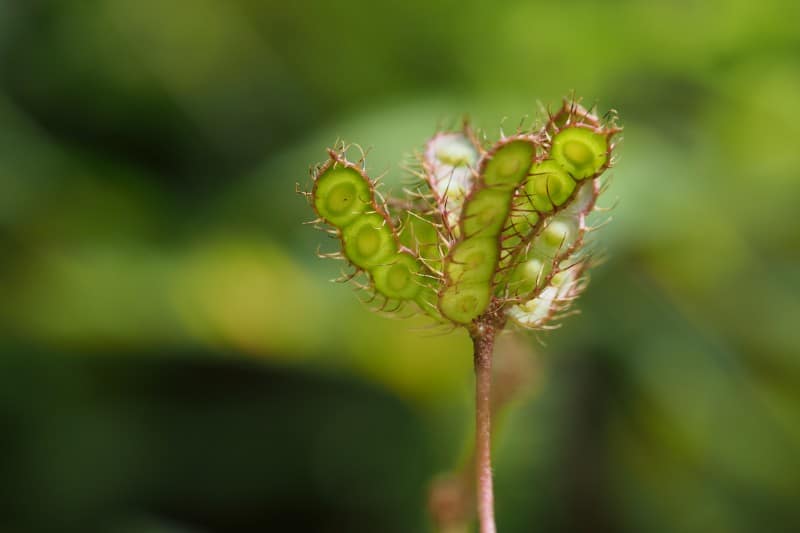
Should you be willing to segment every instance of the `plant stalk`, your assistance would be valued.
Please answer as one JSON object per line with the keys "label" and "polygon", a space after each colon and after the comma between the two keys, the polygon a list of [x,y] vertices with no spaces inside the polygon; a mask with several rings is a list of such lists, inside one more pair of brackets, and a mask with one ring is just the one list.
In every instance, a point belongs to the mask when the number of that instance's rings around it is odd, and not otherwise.
{"label": "plant stalk", "polygon": [[491,461],[491,402],[492,358],[495,336],[495,328],[491,326],[481,326],[472,331],[472,335],[474,350],[474,363],[476,378],[476,434],[475,457],[477,497],[477,510],[480,533],[496,533],[496,528],[494,516],[494,503]]}

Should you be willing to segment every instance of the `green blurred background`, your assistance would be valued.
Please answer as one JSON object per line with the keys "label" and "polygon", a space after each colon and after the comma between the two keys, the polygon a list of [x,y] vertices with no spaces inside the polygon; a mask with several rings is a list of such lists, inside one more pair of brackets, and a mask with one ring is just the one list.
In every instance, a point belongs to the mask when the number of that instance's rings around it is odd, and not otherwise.
{"label": "green blurred background", "polygon": [[346,287],[328,283],[340,266],[313,255],[324,236],[300,222],[312,217],[294,183],[309,184],[308,169],[338,137],[372,147],[367,165],[396,185],[403,175],[397,164],[436,130],[468,113],[490,135],[574,91],[603,110],[618,109],[626,132],[604,205],[618,204],[595,242],[606,258],[579,304],[582,312],[553,334],[524,336],[526,391],[505,414],[495,440],[498,529],[510,532],[800,532],[800,194],[800,3],[792,0],[543,2],[166,0],[0,1],[0,466],[0,532],[432,532],[426,496],[433,475],[456,467],[468,452],[472,417],[470,344],[463,331],[438,337],[414,330],[420,321],[392,321],[371,314]]}

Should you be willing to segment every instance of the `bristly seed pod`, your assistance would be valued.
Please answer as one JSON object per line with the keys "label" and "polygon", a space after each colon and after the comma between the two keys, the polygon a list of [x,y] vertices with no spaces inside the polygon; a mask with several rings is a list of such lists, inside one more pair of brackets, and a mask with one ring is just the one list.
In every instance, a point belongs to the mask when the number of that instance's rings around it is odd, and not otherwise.
{"label": "bristly seed pod", "polygon": [[587,219],[601,190],[599,179],[613,163],[614,137],[619,131],[612,113],[605,121],[573,101],[565,101],[540,130],[515,132],[490,146],[482,146],[468,124],[459,131],[437,133],[425,146],[416,175],[419,179],[416,197],[404,200],[389,197],[390,212],[361,166],[348,160],[344,145],[329,151],[330,159],[313,170],[313,190],[307,195],[320,220],[330,226],[341,241],[343,259],[369,280],[366,289],[402,306],[411,304],[440,323],[468,327],[487,313],[505,317],[523,328],[544,329],[569,306],[585,286],[589,257],[584,253]]}

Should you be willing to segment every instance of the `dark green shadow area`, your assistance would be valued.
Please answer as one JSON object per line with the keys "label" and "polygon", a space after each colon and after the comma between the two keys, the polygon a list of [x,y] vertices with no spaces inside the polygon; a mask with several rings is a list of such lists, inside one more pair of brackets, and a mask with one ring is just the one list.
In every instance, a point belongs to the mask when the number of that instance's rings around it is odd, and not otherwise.
{"label": "dark green shadow area", "polygon": [[172,353],[162,359],[108,354],[90,357],[7,349],[0,360],[0,492],[3,496],[0,526],[5,531],[195,531],[248,532],[281,530],[338,532],[367,531],[405,532],[422,529],[425,487],[432,463],[419,422],[403,404],[375,388],[345,379],[302,373],[201,353]]}

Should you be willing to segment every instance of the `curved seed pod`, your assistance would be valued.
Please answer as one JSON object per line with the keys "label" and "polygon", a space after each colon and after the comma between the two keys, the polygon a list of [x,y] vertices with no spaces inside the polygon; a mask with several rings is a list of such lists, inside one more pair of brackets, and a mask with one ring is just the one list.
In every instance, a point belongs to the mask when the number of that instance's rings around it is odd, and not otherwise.
{"label": "curved seed pod", "polygon": [[469,195],[465,200],[459,224],[461,239],[454,244],[444,262],[445,288],[439,295],[439,308],[444,316],[457,323],[468,324],[487,309],[491,300],[492,282],[500,259],[501,233],[510,212],[515,190],[526,178],[537,151],[538,142],[532,135],[519,135],[499,141],[482,159],[479,174]]}
{"label": "curved seed pod", "polygon": [[[342,252],[333,255],[340,255],[356,268],[356,273],[346,278],[352,280],[359,271],[365,272],[372,283],[368,286],[358,285],[383,296],[389,301],[393,300],[401,303],[414,300],[428,314],[439,318],[438,312],[420,299],[426,292],[428,300],[436,279],[419,255],[419,247],[415,250],[403,245],[399,234],[383,206],[377,202],[374,184],[359,166],[348,161],[343,151],[329,150],[330,159],[312,173],[314,183],[310,197],[312,205],[322,221],[331,225],[342,244]],[[416,231],[422,231],[423,224]]]}
{"label": "curved seed pod", "polygon": [[610,164],[613,147],[612,137],[620,130],[613,125],[603,126],[595,116],[573,102],[568,102],[548,123],[543,132],[551,139],[550,148],[543,161],[534,165],[525,189],[532,206],[539,212],[541,219],[522,240],[529,242],[523,253],[509,261],[511,273],[506,291],[511,305],[506,313],[518,325],[528,328],[541,328],[568,305],[579,293],[585,284],[580,281],[588,266],[588,260],[575,257],[582,247],[587,228],[586,219],[592,210],[600,190],[597,179]]}
{"label": "curved seed pod", "polygon": [[[534,241],[535,248],[513,272],[511,285],[515,294],[521,295],[515,304],[511,305],[507,312],[510,318],[519,325],[528,328],[538,328],[560,311],[564,310],[569,301],[578,295],[584,284],[571,282],[567,285],[562,284],[566,272],[570,273],[569,279],[576,282],[588,266],[588,260],[579,258],[573,258],[575,251],[580,247],[585,230],[570,225],[564,215],[559,215],[563,220],[557,220]],[[543,306],[552,305],[548,313],[543,313]]]}

